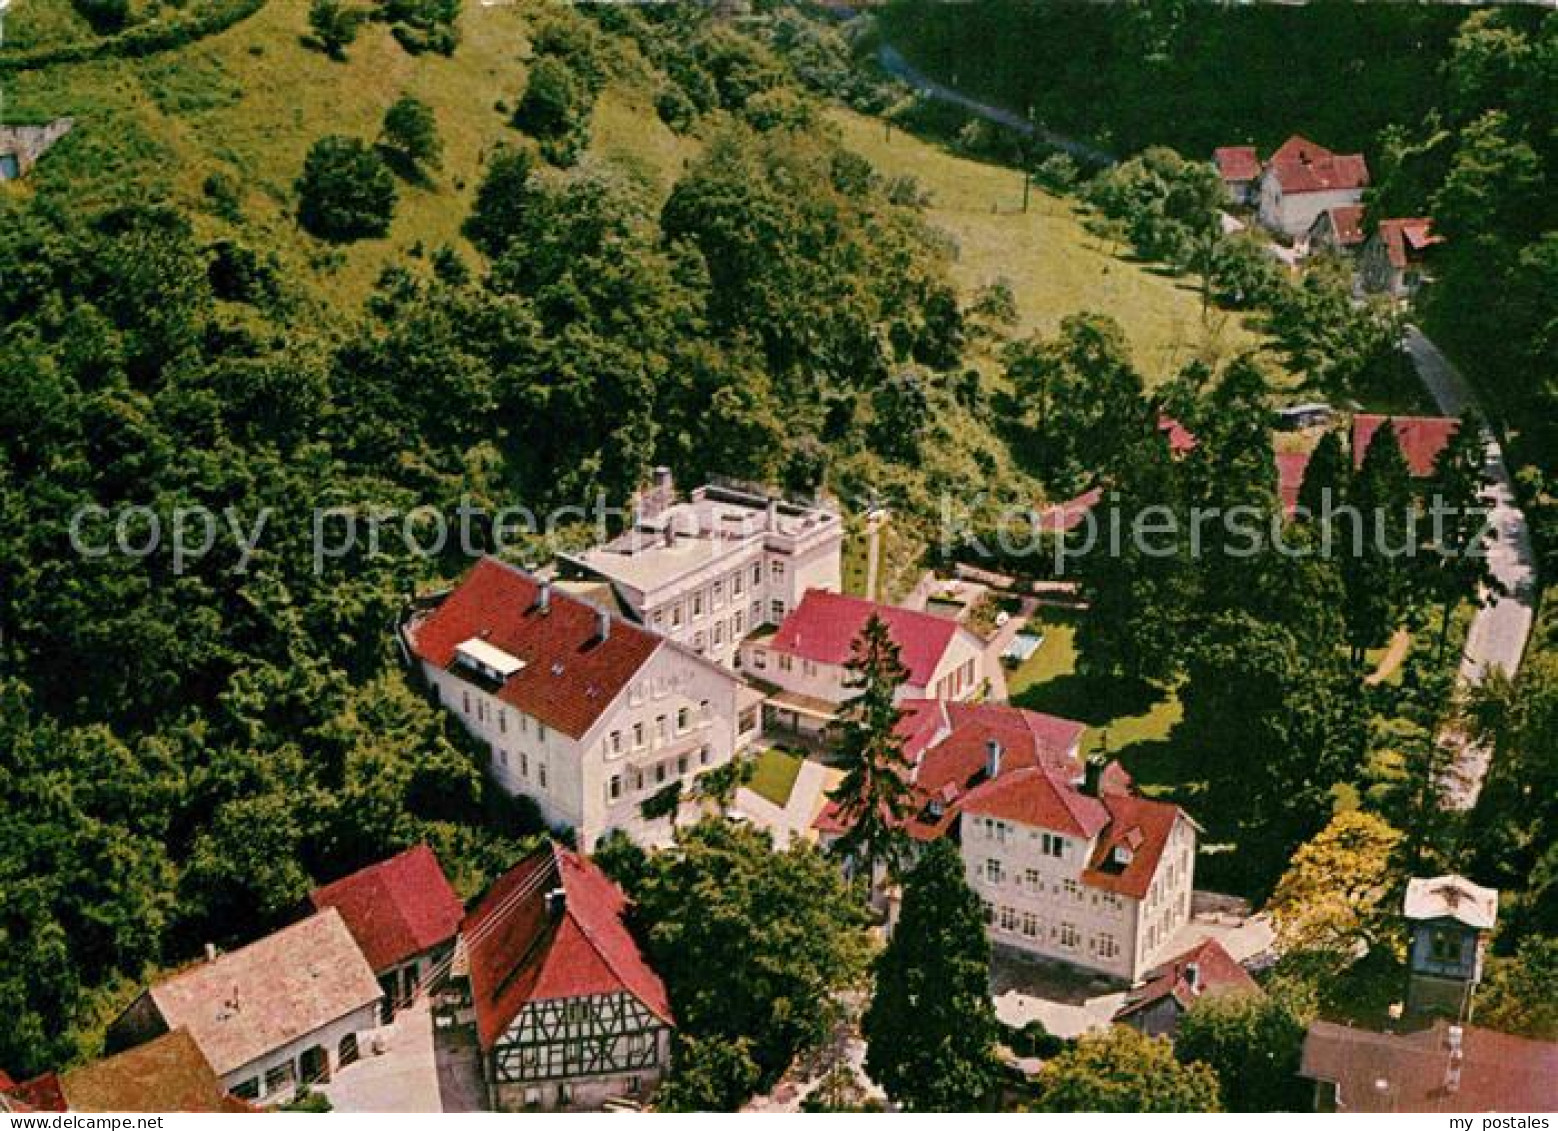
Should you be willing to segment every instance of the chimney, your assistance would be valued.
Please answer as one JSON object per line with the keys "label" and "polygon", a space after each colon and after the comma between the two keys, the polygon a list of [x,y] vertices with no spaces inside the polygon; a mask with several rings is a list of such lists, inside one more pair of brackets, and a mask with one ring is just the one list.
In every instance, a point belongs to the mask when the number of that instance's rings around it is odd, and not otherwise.
{"label": "chimney", "polygon": [[777,499],[770,498],[767,504],[766,529],[770,532],[778,532],[779,526],[779,505]]}
{"label": "chimney", "polygon": [[662,530],[662,538],[664,546],[668,548],[673,547],[675,542],[675,530],[673,524],[668,520]]}
{"label": "chimney", "polygon": [[551,599],[551,582],[547,580],[542,580],[539,585],[536,602],[537,609],[543,613],[549,612]]}
{"label": "chimney", "polygon": [[1104,760],[1095,756],[1091,756],[1084,759],[1084,773],[1083,792],[1087,795],[1095,798],[1100,796],[1102,775],[1107,763]]}
{"label": "chimney", "polygon": [[605,609],[597,609],[598,633],[599,640],[603,643],[610,639],[611,621],[611,614]]}
{"label": "chimney", "polygon": [[562,917],[566,910],[566,888],[559,886],[546,893],[546,905],[549,916],[554,920]]}
{"label": "chimney", "polygon": [[991,738],[986,741],[986,756],[985,771],[987,779],[994,779],[1000,775],[1003,753],[1003,747],[998,739]]}
{"label": "chimney", "polygon": [[205,960],[209,963],[216,960],[218,956],[218,952],[214,943],[210,942],[205,942],[204,947]]}

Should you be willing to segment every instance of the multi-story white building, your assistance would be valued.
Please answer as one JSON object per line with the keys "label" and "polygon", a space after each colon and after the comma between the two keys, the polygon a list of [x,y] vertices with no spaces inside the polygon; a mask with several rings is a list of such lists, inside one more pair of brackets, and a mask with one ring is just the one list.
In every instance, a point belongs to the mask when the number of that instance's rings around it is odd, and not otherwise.
{"label": "multi-story white building", "polygon": [[836,513],[724,487],[701,486],[686,501],[676,502],[670,472],[657,468],[654,485],[638,500],[633,527],[609,542],[578,555],[559,557],[565,569],[609,581],[621,605],[640,623],[718,663],[732,667],[740,640],[760,627],[779,624],[808,589],[839,590],[844,523]]}
{"label": "multi-story white building", "polygon": [[[985,905],[991,943],[1033,956],[1062,961],[1132,983],[1186,945],[1177,935],[1190,919],[1197,834],[1195,825],[1177,806],[1136,796],[1126,772],[1115,763],[1089,775],[1078,755],[1083,724],[1010,707],[920,700],[901,703],[900,732],[913,772],[916,811],[905,827],[911,838],[921,842],[956,833],[970,883]],[[825,842],[843,832],[839,811],[830,804],[815,824]]]}
{"label": "multi-story white building", "polygon": [[686,789],[697,776],[728,761],[759,726],[758,697],[729,671],[676,642],[597,607],[554,590],[553,585],[494,559],[484,559],[433,611],[412,619],[404,629],[406,643],[438,698],[487,749],[491,775],[507,791],[533,798],[549,825],[575,828],[581,848],[593,848],[603,833],[618,828],[645,845],[668,841],[672,827],[669,818],[643,816],[642,803],[679,781]]}
{"label": "multi-story white building", "polygon": [[848,664],[855,643],[872,617],[881,618],[897,647],[907,674],[899,689],[898,700],[923,699],[968,700],[987,684],[985,642],[953,619],[814,589],[773,633],[754,634],[740,646],[739,668],[768,692],[765,707],[771,726],[804,734],[819,732],[832,722],[841,706],[858,692],[849,686]]}
{"label": "multi-story white building", "polygon": [[1366,159],[1360,154],[1339,155],[1298,135],[1293,135],[1265,163],[1259,185],[1259,222],[1269,230],[1296,239],[1309,231],[1320,214],[1331,208],[1359,204],[1370,180]]}

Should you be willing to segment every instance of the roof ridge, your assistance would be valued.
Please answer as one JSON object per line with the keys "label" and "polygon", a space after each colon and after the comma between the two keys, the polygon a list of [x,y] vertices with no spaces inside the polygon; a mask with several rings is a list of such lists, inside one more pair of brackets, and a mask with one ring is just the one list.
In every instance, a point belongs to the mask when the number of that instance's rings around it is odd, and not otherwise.
{"label": "roof ridge", "polygon": [[[565,897],[565,913],[602,963],[632,996],[653,1012],[658,1012],[652,1003],[646,1001],[632,985],[632,979],[607,952],[590,924],[576,914],[575,900]],[[584,862],[554,843],[554,849],[568,856],[560,856],[559,860],[577,866],[582,877],[586,869]],[[601,872],[601,879],[615,888],[615,882]],[[564,876],[561,881],[566,891],[568,881]],[[623,929],[628,929],[624,922]]]}

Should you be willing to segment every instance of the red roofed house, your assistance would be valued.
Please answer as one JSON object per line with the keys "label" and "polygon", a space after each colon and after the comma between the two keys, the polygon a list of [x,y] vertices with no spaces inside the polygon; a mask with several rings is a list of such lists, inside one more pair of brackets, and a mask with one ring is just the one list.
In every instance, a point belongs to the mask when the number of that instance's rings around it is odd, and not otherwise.
{"label": "red roofed house", "polygon": [[1406,1033],[1379,1033],[1322,1021],[1311,1024],[1304,1043],[1299,1074],[1315,1083],[1315,1111],[1359,1113],[1382,1112],[1429,1113],[1551,1112],[1558,1109],[1558,1043],[1525,1038],[1439,1019],[1429,1027]]}
{"label": "red roofed house", "polygon": [[898,698],[970,699],[985,683],[985,643],[978,636],[949,618],[813,588],[773,634],[756,634],[743,643],[738,660],[743,670],[769,688],[765,713],[773,726],[794,732],[814,735],[831,723],[841,705],[856,692],[845,685],[852,646],[874,614],[886,623],[908,673]]}
{"label": "red roofed house", "polygon": [[1262,169],[1255,146],[1228,146],[1215,149],[1213,153],[1213,164],[1226,189],[1229,202],[1238,205],[1250,205],[1256,203],[1258,196],[1258,185]]}
{"label": "red roofed house", "polygon": [[[914,841],[952,834],[959,840],[970,883],[985,904],[992,945],[1057,960],[1132,982],[1164,958],[1189,919],[1197,835],[1195,825],[1177,806],[1136,796],[1128,775],[1117,765],[1084,767],[1079,753],[1083,724],[1007,706],[918,700],[903,703],[899,729],[912,770],[916,810],[906,828]],[[845,829],[838,807],[829,804],[814,823],[824,843]]]}
{"label": "red roofed house", "polygon": [[1405,298],[1415,294],[1424,281],[1424,267],[1429,249],[1443,242],[1443,237],[1434,233],[1431,220],[1426,218],[1384,219],[1363,250],[1361,270],[1365,288],[1371,292],[1384,293],[1396,298]]}
{"label": "red roofed house", "polygon": [[259,1110],[229,1093],[189,1031],[180,1027],[146,1043],[61,1073],[48,1073],[18,1087],[0,1071],[0,1111],[80,1112],[84,1113],[159,1112],[242,1114]]}
{"label": "red roofed house", "polygon": [[428,844],[421,844],[315,890],[308,897],[316,910],[336,907],[385,991],[387,1015],[407,1003],[452,954],[464,909]]}
{"label": "red roofed house", "polygon": [[1260,182],[1260,223],[1270,230],[1294,238],[1307,234],[1321,213],[1335,206],[1359,204],[1371,178],[1363,155],[1339,155],[1298,135],[1293,135],[1267,161]]}
{"label": "red roofed house", "polygon": [[482,560],[436,608],[414,619],[403,629],[407,645],[439,699],[489,750],[491,774],[504,790],[534,799],[547,823],[575,828],[580,845],[593,846],[604,832],[616,828],[649,845],[670,841],[671,817],[646,819],[640,807],[650,796],[731,760],[738,746],[739,698],[749,692],[734,674],[683,646],[568,594],[522,571],[491,558]]}
{"label": "red roofed house", "polygon": [[1388,416],[1360,413],[1353,417],[1351,447],[1355,467],[1360,467],[1376,432],[1386,421],[1390,422],[1412,475],[1421,479],[1431,475],[1437,458],[1459,427],[1458,419],[1444,417]]}
{"label": "red roofed house", "polygon": [[1322,211],[1309,228],[1308,241],[1310,252],[1327,251],[1338,253],[1353,253],[1364,245],[1365,235],[1363,225],[1365,210],[1362,204],[1332,206]]}
{"label": "red roofed house", "polygon": [[557,844],[548,843],[498,880],[466,917],[460,939],[484,1073],[494,1108],[503,1111],[575,1109],[598,1110],[614,1099],[638,1100],[650,1093],[665,1071],[674,1021],[664,984],[647,962],[623,920],[628,904],[621,890],[592,863]]}
{"label": "red roofed house", "polygon": [[1196,436],[1178,420],[1165,413],[1159,413],[1158,430],[1168,441],[1171,453],[1176,457],[1183,456],[1196,449],[1199,442]]}
{"label": "red roofed house", "polygon": [[1180,1019],[1201,997],[1227,993],[1262,993],[1257,983],[1217,940],[1207,939],[1148,972],[1143,980],[1128,993],[1125,1002],[1114,1016],[1114,1021],[1130,1025],[1151,1036],[1174,1035]]}

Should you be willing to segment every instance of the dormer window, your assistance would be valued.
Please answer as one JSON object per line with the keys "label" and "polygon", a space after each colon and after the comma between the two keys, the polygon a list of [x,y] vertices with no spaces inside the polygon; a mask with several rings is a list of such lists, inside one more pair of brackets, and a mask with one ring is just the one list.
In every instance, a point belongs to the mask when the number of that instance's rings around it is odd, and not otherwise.
{"label": "dormer window", "polygon": [[479,637],[473,637],[456,646],[455,653],[456,663],[492,682],[501,683],[524,668],[525,662]]}
{"label": "dormer window", "polygon": [[1127,866],[1133,861],[1133,851],[1127,846],[1122,844],[1114,847],[1113,854],[1115,863],[1121,866]]}

